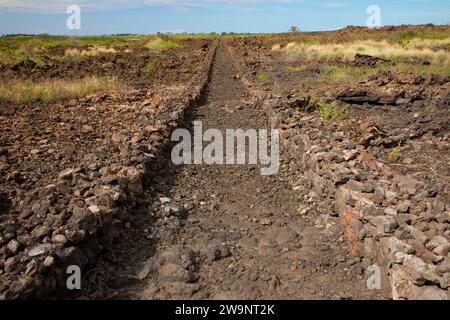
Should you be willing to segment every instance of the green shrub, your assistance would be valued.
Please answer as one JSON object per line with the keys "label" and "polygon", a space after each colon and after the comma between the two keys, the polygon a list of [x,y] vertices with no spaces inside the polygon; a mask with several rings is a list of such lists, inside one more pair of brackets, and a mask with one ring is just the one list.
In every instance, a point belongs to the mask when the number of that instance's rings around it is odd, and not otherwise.
{"label": "green shrub", "polygon": [[338,102],[334,101],[330,103],[320,102],[319,110],[319,114],[322,119],[332,121],[338,121],[346,119],[350,118],[349,117],[348,109],[344,107],[340,107],[337,103]]}

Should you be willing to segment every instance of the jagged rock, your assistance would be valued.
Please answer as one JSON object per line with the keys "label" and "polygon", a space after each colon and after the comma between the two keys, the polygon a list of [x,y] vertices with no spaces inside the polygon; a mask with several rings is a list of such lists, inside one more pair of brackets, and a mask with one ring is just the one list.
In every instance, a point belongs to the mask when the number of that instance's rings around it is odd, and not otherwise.
{"label": "jagged rock", "polygon": [[426,247],[430,250],[432,250],[439,246],[440,245],[447,244],[448,242],[449,241],[445,238],[441,236],[438,235],[432,238],[426,243]]}
{"label": "jagged rock", "polygon": [[357,104],[362,104],[367,103],[372,104],[376,104],[380,101],[380,96],[372,92],[368,92],[367,90],[361,89],[348,89],[337,96],[337,99],[341,101],[346,103]]}
{"label": "jagged rock", "polygon": [[355,56],[354,64],[359,67],[374,67],[380,64],[389,62],[389,60],[384,59],[364,54],[357,53]]}
{"label": "jagged rock", "polygon": [[389,237],[387,243],[387,245],[390,250],[391,254],[395,255],[398,251],[399,252],[406,254],[413,254],[415,251],[413,247],[395,237]]}
{"label": "jagged rock", "polygon": [[384,233],[390,233],[394,232],[397,228],[398,224],[394,217],[388,216],[376,216],[374,217],[369,217],[367,218],[371,224],[375,226],[379,232]]}

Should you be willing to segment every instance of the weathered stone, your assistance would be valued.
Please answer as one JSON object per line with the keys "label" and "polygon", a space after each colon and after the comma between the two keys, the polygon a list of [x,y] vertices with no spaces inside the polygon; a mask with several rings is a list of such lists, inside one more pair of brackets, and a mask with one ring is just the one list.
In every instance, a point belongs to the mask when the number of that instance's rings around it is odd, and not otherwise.
{"label": "weathered stone", "polygon": [[353,180],[349,180],[346,185],[347,186],[352,190],[354,191],[361,192],[363,191],[363,187],[364,187],[363,183],[360,182],[352,179]]}
{"label": "weathered stone", "polygon": [[438,245],[433,249],[433,253],[439,256],[440,256],[444,257],[447,256],[450,251],[450,243],[446,243]]}
{"label": "weathered stone", "polygon": [[396,217],[395,217],[399,225],[409,224],[408,225],[413,221],[410,214],[403,213],[399,213],[401,214],[397,214]]}
{"label": "weathered stone", "polygon": [[290,228],[281,228],[275,238],[275,241],[280,244],[288,243],[289,242],[295,239],[298,235],[295,231]]}
{"label": "weathered stone", "polygon": [[69,168],[64,170],[59,174],[58,178],[62,180],[67,180],[72,179],[73,175],[73,174],[75,171],[75,169],[73,168]]}
{"label": "weathered stone", "polygon": [[52,245],[50,244],[39,244],[27,250],[27,254],[29,257],[33,257],[41,255],[49,251],[52,247]]}
{"label": "weathered stone", "polygon": [[171,199],[167,197],[163,197],[159,198],[159,201],[163,204],[170,203],[171,201]]}
{"label": "weathered stone", "polygon": [[207,255],[210,260],[214,261],[231,256],[230,250],[225,246],[218,243],[210,243],[207,247]]}
{"label": "weathered stone", "polygon": [[39,238],[43,237],[49,234],[51,230],[48,226],[39,226],[32,230],[31,235]]}
{"label": "weathered stone", "polygon": [[450,257],[445,258],[442,262],[438,264],[435,270],[437,274],[441,276],[445,274],[446,273],[450,273]]}
{"label": "weathered stone", "polygon": [[389,216],[395,216],[393,217],[397,216],[397,211],[395,209],[388,207],[390,208],[386,208],[384,211],[385,214]]}
{"label": "weathered stone", "polygon": [[92,231],[94,230],[97,224],[97,217],[91,212],[89,210],[78,207],[74,207],[72,217],[68,220],[67,225],[72,228],[74,229],[78,229]]}
{"label": "weathered stone", "polygon": [[157,267],[153,260],[153,258],[151,258],[143,264],[142,268],[139,271],[137,275],[137,277],[139,280],[143,280],[147,278],[149,274],[156,273],[157,271]]}
{"label": "weathered stone", "polygon": [[443,202],[436,199],[433,204],[433,207],[432,212],[434,216],[438,215],[443,213],[445,209],[445,204]]}
{"label": "weathered stone", "polygon": [[446,273],[440,278],[439,279],[439,286],[443,289],[449,289],[450,287],[450,273]]}
{"label": "weathered stone", "polygon": [[95,205],[92,205],[88,207],[88,210],[94,214],[99,214],[101,210],[99,206]]}
{"label": "weathered stone", "polygon": [[432,250],[436,248],[438,246],[443,244],[447,244],[448,242],[449,241],[445,238],[441,236],[437,235],[432,238],[426,243],[426,247],[430,250]]}
{"label": "weathered stone", "polygon": [[189,271],[178,265],[173,263],[166,263],[158,270],[159,278],[161,281],[165,281],[178,282],[178,281],[186,283],[192,282],[194,278],[193,275]]}
{"label": "weathered stone", "polygon": [[406,230],[417,240],[424,244],[428,241],[428,238],[423,232],[416,228],[412,226],[407,226]]}
{"label": "weathered stone", "polygon": [[395,237],[389,237],[387,241],[387,245],[390,250],[391,254],[395,254],[399,252],[406,254],[413,254],[415,251],[413,247]]}
{"label": "weathered stone", "polygon": [[52,242],[58,244],[63,244],[67,243],[67,239],[64,235],[60,234],[56,234],[52,236]]}
{"label": "weathered stone", "polygon": [[165,214],[169,216],[172,215],[182,218],[183,218],[186,216],[187,212],[187,210],[183,207],[179,205],[174,204],[172,205],[168,205],[164,207],[164,210]]}
{"label": "weathered stone", "polygon": [[158,264],[172,263],[179,265],[186,269],[187,269],[193,266],[195,262],[195,256],[193,251],[189,248],[180,245],[176,245],[166,250],[157,258],[155,262],[160,263]]}
{"label": "weathered stone", "polygon": [[52,256],[47,256],[44,260],[43,264],[44,264],[45,267],[49,268],[53,266],[55,262],[54,257]]}
{"label": "weathered stone", "polygon": [[404,200],[399,202],[398,203],[396,207],[396,208],[399,213],[406,213],[408,212],[411,205],[411,201],[409,200]]}
{"label": "weathered stone", "polygon": [[398,225],[394,217],[388,216],[377,216],[373,217],[368,217],[369,222],[376,227],[377,227],[378,231],[382,233],[390,233],[394,232]]}
{"label": "weathered stone", "polygon": [[133,195],[140,195],[143,193],[143,189],[142,180],[144,172],[136,167],[128,167],[124,168],[117,173],[119,179],[119,183]]}
{"label": "weathered stone", "polygon": [[8,251],[12,254],[17,254],[17,251],[18,253],[20,247],[20,243],[19,242],[15,240],[11,240],[8,244],[7,247]]}

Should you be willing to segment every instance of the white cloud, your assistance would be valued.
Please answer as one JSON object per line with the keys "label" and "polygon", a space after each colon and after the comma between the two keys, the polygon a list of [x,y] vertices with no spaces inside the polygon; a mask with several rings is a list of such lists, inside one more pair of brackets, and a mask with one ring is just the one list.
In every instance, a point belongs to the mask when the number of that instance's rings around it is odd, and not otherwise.
{"label": "white cloud", "polygon": [[0,0],[0,9],[16,11],[47,12],[65,12],[68,5],[74,4],[79,5],[82,9],[90,11],[100,11],[114,9],[140,7],[148,5],[154,5],[167,6],[179,11],[186,11],[190,8],[199,7],[247,7],[261,5],[278,5],[298,3],[316,4],[328,8],[335,8],[347,6],[349,3],[341,2],[327,2],[316,0],[99,0],[97,1],[89,0]]}

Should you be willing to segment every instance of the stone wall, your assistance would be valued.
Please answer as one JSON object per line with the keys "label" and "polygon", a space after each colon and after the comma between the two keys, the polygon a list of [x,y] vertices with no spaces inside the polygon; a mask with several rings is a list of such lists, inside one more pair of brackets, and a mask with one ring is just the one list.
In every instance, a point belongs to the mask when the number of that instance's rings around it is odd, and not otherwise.
{"label": "stone wall", "polygon": [[284,151],[299,159],[303,170],[313,189],[324,201],[333,205],[330,214],[339,216],[349,245],[351,256],[360,256],[366,269],[373,264],[379,266],[382,272],[382,289],[386,296],[390,296],[394,299],[450,299],[450,206],[448,197],[436,193],[432,187],[410,175],[402,175],[388,165],[380,162],[366,150],[364,145],[350,139],[341,129],[340,124],[326,122],[314,114],[301,111],[308,109],[308,98],[292,98],[272,97],[265,100],[264,108],[272,120],[272,128],[281,128],[281,134]]}
{"label": "stone wall", "polygon": [[381,271],[381,289],[384,296],[398,300],[403,299],[434,299],[445,300],[450,299],[450,206],[448,194],[440,195],[424,181],[419,181],[411,175],[402,175],[388,165],[379,161],[367,149],[364,141],[354,141],[349,137],[345,128],[349,123],[331,123],[322,119],[310,111],[309,97],[282,96],[263,88],[254,81],[245,63],[235,51],[230,49],[237,70],[245,70],[240,77],[254,99],[259,100],[270,119],[272,128],[280,129],[282,148],[282,152],[289,153],[294,161],[298,161],[314,192],[321,197],[323,205],[330,208],[330,215],[339,216],[349,248],[350,255],[361,258],[363,266],[367,269],[375,264]]}
{"label": "stone wall", "polygon": [[170,144],[171,133],[185,118],[194,105],[203,97],[209,78],[217,46],[216,42],[205,56],[203,63],[195,70],[193,80],[182,90],[172,90],[158,87],[146,97],[128,105],[108,106],[106,117],[117,117],[117,121],[122,121],[127,124],[123,131],[111,133],[111,139],[104,140],[102,144],[116,146],[114,154],[104,152],[101,147],[86,156],[78,167],[67,168],[60,173],[53,183],[37,190],[32,190],[26,195],[25,200],[15,201],[12,208],[20,214],[2,214],[0,222],[0,299],[23,299],[31,296],[42,297],[65,284],[67,265],[77,265],[82,268],[95,262],[98,256],[104,248],[109,246],[122,227],[122,217],[128,208],[132,208],[143,194],[145,185],[151,183],[151,178],[161,170],[167,160],[166,154]]}

